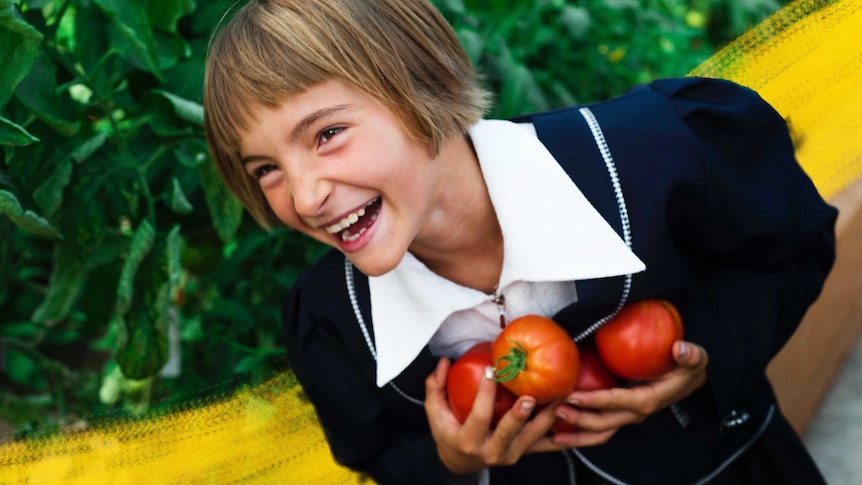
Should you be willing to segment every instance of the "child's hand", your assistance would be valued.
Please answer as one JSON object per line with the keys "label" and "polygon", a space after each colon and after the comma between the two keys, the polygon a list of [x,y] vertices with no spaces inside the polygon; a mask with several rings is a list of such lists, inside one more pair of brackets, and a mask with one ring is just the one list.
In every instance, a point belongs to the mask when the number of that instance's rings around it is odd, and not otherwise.
{"label": "child's hand", "polygon": [[457,474],[475,473],[487,467],[512,464],[525,454],[543,451],[559,451],[561,447],[553,444],[547,434],[556,419],[553,406],[547,406],[530,419],[536,400],[528,396],[521,396],[511,410],[505,414],[494,429],[489,429],[492,418],[496,383],[482,378],[472,410],[462,425],[450,411],[446,396],[446,378],[450,363],[447,358],[442,358],[435,371],[426,380],[426,392],[425,409],[440,458],[448,469]]}
{"label": "child's hand", "polygon": [[565,399],[570,405],[563,403],[555,407],[558,417],[577,427],[579,431],[572,433],[557,433],[553,438],[554,443],[564,447],[579,447],[595,445],[606,442],[622,426],[641,422],[649,416],[686,397],[705,383],[707,378],[706,369],[708,358],[706,351],[701,347],[689,342],[678,341],[674,345],[674,357],[679,366],[654,381],[645,382],[630,388],[617,388],[593,391],[574,391]]}

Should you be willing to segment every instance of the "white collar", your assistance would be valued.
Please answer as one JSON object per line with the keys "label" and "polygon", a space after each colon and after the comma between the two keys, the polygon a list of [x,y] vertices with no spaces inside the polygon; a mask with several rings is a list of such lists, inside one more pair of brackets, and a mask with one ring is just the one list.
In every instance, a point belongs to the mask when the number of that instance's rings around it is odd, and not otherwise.
{"label": "white collar", "polygon": [[[471,128],[470,134],[502,231],[504,242],[504,260],[498,288],[503,288],[515,281],[569,281],[624,275],[643,271],[645,266],[587,200],[536,136],[532,124],[519,124],[498,120],[485,120]],[[416,357],[451,313],[473,307],[489,299],[489,295],[477,290],[461,286],[435,274],[408,252],[397,267],[384,275],[369,278],[371,308],[377,358],[377,385],[381,387],[401,373]]]}

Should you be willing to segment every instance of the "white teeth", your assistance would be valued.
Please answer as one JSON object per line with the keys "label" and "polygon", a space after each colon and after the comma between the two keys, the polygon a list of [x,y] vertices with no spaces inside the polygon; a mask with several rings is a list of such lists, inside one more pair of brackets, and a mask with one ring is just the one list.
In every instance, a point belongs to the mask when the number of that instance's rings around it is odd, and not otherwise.
{"label": "white teeth", "polygon": [[356,234],[351,236],[348,231],[345,230],[341,235],[342,240],[346,241],[347,242],[351,242],[355,240],[361,236],[367,229],[368,228],[363,228]]}
{"label": "white teeth", "polygon": [[[377,200],[376,198],[366,203],[366,205],[355,212],[349,214],[337,222],[325,228],[330,234],[336,234],[341,231],[344,231],[366,214],[365,208],[375,203]],[[356,237],[364,231],[359,231],[361,232],[351,238],[342,235],[342,239],[350,241],[356,239]],[[376,214],[372,216],[372,221],[376,219]]]}

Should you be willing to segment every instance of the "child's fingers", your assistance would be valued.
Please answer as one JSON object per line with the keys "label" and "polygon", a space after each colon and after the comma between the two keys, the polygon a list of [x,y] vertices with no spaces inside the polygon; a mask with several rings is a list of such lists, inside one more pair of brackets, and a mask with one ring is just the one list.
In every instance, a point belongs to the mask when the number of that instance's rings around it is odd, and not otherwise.
{"label": "child's fingers", "polygon": [[618,429],[626,425],[638,423],[643,420],[646,416],[627,410],[616,410],[594,411],[583,409],[573,407],[565,404],[561,404],[556,407],[555,412],[557,417],[583,431],[600,432],[610,431]]}
{"label": "child's fingers", "polygon": [[560,448],[552,444],[547,435],[549,430],[556,420],[552,406],[547,406],[534,415],[532,413],[536,406],[536,400],[529,396],[521,396],[511,410],[502,417],[489,441],[490,449],[504,456],[509,456],[509,461],[503,461],[503,463],[513,462],[528,452],[559,450]]}
{"label": "child's fingers", "polygon": [[528,396],[522,396],[515,404],[511,410],[502,417],[490,439],[493,446],[500,449],[509,449],[512,443],[522,430],[535,407],[535,399]]}
{"label": "child's fingers", "polygon": [[496,393],[497,384],[489,379],[485,378],[480,379],[477,395],[474,400],[473,406],[464,423],[464,431],[470,434],[474,433],[478,436],[486,436],[490,427],[493,418],[494,404]]}
{"label": "child's fingers", "polygon": [[708,357],[705,349],[698,345],[690,342],[682,341],[683,340],[675,342],[673,349],[673,355],[678,364],[685,367],[698,368],[706,367],[708,361]]}
{"label": "child's fingers", "polygon": [[603,444],[609,440],[615,433],[616,429],[613,430],[600,432],[585,431],[583,430],[570,433],[557,433],[550,440],[552,444],[556,449],[569,448],[578,448]]}
{"label": "child's fingers", "polygon": [[[450,364],[448,358],[443,357],[438,362],[436,369],[426,379],[426,388],[425,409],[430,421],[438,420],[447,414],[451,415],[446,394],[446,378]],[[431,428],[434,429],[433,423]]]}

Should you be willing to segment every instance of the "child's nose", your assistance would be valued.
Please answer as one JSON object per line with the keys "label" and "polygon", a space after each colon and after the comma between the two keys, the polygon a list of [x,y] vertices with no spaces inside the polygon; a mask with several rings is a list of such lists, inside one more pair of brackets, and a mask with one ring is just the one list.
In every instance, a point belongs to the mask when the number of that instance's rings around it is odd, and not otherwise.
{"label": "child's nose", "polygon": [[325,180],[311,173],[306,173],[292,179],[292,193],[294,209],[299,216],[309,218],[317,216],[322,212],[325,201],[327,200],[331,191],[331,184]]}

